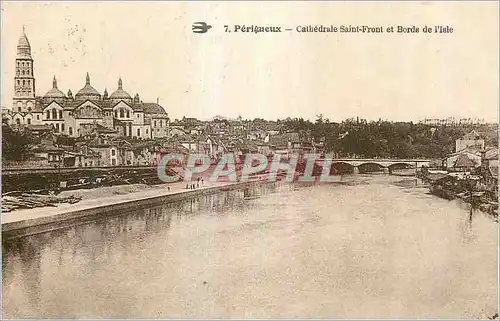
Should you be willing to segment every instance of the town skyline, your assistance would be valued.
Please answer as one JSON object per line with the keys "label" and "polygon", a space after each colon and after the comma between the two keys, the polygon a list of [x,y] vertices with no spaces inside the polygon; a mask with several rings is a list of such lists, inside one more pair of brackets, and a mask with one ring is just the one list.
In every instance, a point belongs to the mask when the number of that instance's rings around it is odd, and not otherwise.
{"label": "town skyline", "polygon": [[[115,91],[119,77],[123,80],[123,88],[132,95],[138,93],[144,100],[160,102],[172,120],[190,117],[206,120],[219,115],[231,119],[240,116],[244,119],[262,118],[268,120],[302,118],[314,121],[318,114],[335,122],[358,117],[368,120],[407,121],[420,121],[425,119],[478,118],[490,123],[498,123],[498,80],[495,73],[498,68],[494,53],[498,53],[498,39],[493,31],[485,36],[483,28],[469,25],[465,13],[491,14],[491,3],[480,5],[454,4],[449,6],[454,21],[467,27],[467,32],[443,36],[437,42],[432,39],[423,40],[422,36],[384,36],[383,41],[376,37],[354,36],[360,40],[334,35],[323,36],[225,35],[219,26],[227,21],[237,22],[246,13],[263,23],[271,18],[260,15],[262,9],[247,3],[229,4],[150,3],[146,6],[133,3],[109,4],[79,3],[75,5],[32,3],[2,3],[3,32],[2,43],[2,107],[12,109],[14,66],[17,42],[24,26],[32,48],[37,96],[42,96],[51,89],[53,76],[57,78],[59,88],[65,93],[70,89],[75,92],[84,85],[86,72],[90,74],[93,86],[101,93]],[[329,20],[327,13],[339,18],[344,7],[340,3],[316,4],[307,8],[311,20],[321,23]],[[191,34],[190,25],[201,17],[215,25],[213,33],[201,36]],[[286,6],[280,23],[296,23],[302,6],[298,3]],[[428,52],[412,53],[413,57],[381,48],[393,49],[398,42],[407,46],[429,47]],[[146,23],[132,25],[118,18],[130,10],[137,11],[137,19]],[[371,6],[367,2],[348,16],[354,20],[365,17]],[[424,21],[433,10],[434,5],[416,5]],[[347,56],[359,63],[346,68],[341,60]],[[468,60],[477,55],[478,61],[472,65]],[[402,10],[396,5],[386,11]],[[441,71],[433,71],[432,61]],[[376,54],[366,54],[376,48]],[[338,59],[328,59],[329,53]],[[281,8],[279,4],[270,4],[276,8]],[[479,45],[479,51],[470,41]],[[474,33],[481,30],[482,37]],[[455,30],[465,30],[456,25]],[[354,93],[351,88],[361,88]],[[390,62],[398,55],[398,61]]]}

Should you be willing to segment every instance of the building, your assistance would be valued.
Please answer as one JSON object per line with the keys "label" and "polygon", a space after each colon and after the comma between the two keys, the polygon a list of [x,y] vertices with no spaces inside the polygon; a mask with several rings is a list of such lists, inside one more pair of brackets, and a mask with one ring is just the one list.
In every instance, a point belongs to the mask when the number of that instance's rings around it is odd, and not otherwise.
{"label": "building", "polygon": [[447,170],[457,170],[459,171],[479,167],[481,164],[481,149],[476,146],[469,146],[457,152],[449,154],[444,158],[443,164]]}
{"label": "building", "polygon": [[456,147],[455,152],[458,152],[465,149],[469,147],[476,147],[481,150],[485,148],[485,142],[475,130],[472,130],[472,131],[468,133],[461,138],[456,140]]}
{"label": "building", "polygon": [[498,148],[492,148],[481,151],[482,162],[481,167],[481,172],[486,184],[487,189],[491,191],[498,197],[498,167],[499,163],[498,154]]}
{"label": "building", "polygon": [[115,131],[118,135],[132,138],[149,139],[168,136],[169,130],[169,118],[163,107],[159,105],[159,100],[155,103],[146,103],[141,100],[138,93],[132,98],[123,88],[122,78],[118,79],[117,88],[110,96],[105,88],[102,94],[92,86],[90,77],[87,72],[84,86],[73,96],[71,89],[66,94],[58,88],[58,83],[54,75],[52,88],[44,96],[36,96],[36,82],[33,70],[34,59],[31,55],[31,47],[24,30],[18,42],[15,66],[16,74],[14,79],[15,83],[14,89],[13,108],[4,116],[9,124],[18,125],[51,125],[57,133],[67,135],[71,137],[80,137],[94,130],[97,125]]}

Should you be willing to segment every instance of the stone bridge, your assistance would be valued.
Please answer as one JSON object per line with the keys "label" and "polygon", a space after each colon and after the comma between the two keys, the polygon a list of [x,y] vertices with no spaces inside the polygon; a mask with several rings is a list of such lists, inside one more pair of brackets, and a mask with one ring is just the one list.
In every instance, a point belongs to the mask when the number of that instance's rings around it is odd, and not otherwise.
{"label": "stone bridge", "polygon": [[[332,160],[332,165],[341,163],[348,164],[354,167],[355,171],[360,166],[371,164],[375,164],[388,169],[396,165],[406,165],[413,168],[420,168],[423,166],[430,167],[431,159],[381,159],[375,158],[371,159],[367,158],[362,159],[358,158],[341,158]],[[320,159],[315,162],[319,166],[323,166],[324,160]]]}
{"label": "stone bridge", "polygon": [[383,167],[389,167],[393,165],[400,164],[404,164],[416,167],[420,167],[424,166],[429,167],[431,160],[429,159],[360,159],[342,158],[340,159],[333,159],[332,162],[335,163],[346,163],[351,165],[357,167],[364,164],[377,164]]}

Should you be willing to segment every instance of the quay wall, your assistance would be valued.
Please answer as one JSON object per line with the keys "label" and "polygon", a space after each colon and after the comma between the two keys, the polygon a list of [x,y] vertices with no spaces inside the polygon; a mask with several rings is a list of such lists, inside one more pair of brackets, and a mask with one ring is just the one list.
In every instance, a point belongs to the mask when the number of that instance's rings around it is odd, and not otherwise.
{"label": "quay wall", "polygon": [[[265,184],[273,184],[265,180],[260,180],[241,183],[229,183],[226,185],[207,187],[191,190],[187,190],[172,192],[168,194],[124,201],[118,202],[111,204],[76,210],[35,218],[2,223],[2,238],[6,240],[57,230],[72,226],[84,224],[90,221],[115,216],[121,215],[132,210],[173,202],[186,200],[201,196]],[[9,215],[16,215],[14,213]]]}

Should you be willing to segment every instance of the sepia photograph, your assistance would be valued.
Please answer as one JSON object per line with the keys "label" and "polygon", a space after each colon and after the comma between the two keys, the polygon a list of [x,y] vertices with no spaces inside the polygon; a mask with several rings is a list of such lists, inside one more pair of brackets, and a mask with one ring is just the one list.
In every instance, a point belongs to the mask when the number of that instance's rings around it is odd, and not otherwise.
{"label": "sepia photograph", "polygon": [[499,124],[499,1],[401,1],[102,1],[4,1],[0,2],[2,150],[1,183],[2,319],[458,319],[499,320],[498,150]]}

